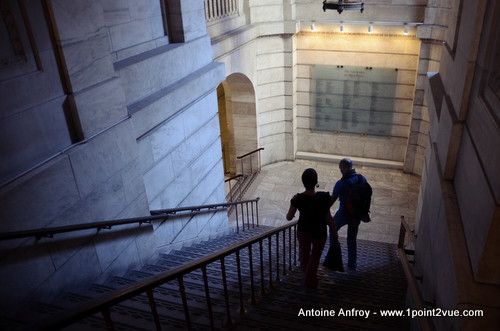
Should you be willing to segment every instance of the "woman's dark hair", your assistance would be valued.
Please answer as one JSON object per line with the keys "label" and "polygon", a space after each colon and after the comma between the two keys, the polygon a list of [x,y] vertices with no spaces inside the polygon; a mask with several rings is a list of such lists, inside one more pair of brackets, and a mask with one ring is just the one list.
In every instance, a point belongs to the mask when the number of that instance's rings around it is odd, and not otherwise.
{"label": "woman's dark hair", "polygon": [[317,172],[312,168],[308,168],[303,172],[302,176],[302,180],[303,184],[306,189],[314,189],[318,181],[318,179]]}

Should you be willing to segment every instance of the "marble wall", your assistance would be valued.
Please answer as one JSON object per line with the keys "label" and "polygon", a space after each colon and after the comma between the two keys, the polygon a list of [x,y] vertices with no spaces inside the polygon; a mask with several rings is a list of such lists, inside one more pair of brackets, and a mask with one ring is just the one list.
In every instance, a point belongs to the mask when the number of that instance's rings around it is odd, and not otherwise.
{"label": "marble wall", "polygon": [[497,39],[498,28],[494,21],[500,11],[500,5],[493,1],[468,2],[464,7],[460,1],[452,1],[449,18],[451,28],[445,37],[446,43],[441,56],[439,72],[428,74],[426,90],[430,126],[428,148],[425,157],[417,219],[416,269],[424,276],[421,285],[425,301],[435,300],[435,306],[447,309],[481,309],[484,317],[434,318],[437,329],[458,329],[463,330],[494,329],[500,324],[500,306],[497,299],[500,294],[500,274],[497,262],[500,250],[499,239],[499,195],[500,179],[496,170],[500,165],[497,147],[500,143],[499,124],[495,114],[500,106],[490,83],[498,76],[494,69],[494,54],[498,54],[498,46],[491,42]]}
{"label": "marble wall", "polygon": [[[225,202],[225,197],[216,88],[224,78],[224,65],[214,62],[205,24],[203,2],[197,1],[168,1],[177,31],[168,31],[182,37],[183,43],[174,42],[166,32],[160,0],[130,1],[100,0],[52,1],[28,1],[26,16],[34,32],[33,41],[38,47],[38,61],[32,57],[26,65],[29,75],[12,67],[12,77],[0,77],[2,101],[0,124],[2,128],[2,185],[0,189],[0,231],[4,232],[144,216],[149,215],[150,210]],[[30,238],[0,242],[0,270],[2,310],[13,309],[26,298],[48,299],[66,285],[97,280],[147,262],[157,252],[228,230],[227,214],[219,213],[143,225],[122,226],[100,231],[90,230],[36,241]]]}

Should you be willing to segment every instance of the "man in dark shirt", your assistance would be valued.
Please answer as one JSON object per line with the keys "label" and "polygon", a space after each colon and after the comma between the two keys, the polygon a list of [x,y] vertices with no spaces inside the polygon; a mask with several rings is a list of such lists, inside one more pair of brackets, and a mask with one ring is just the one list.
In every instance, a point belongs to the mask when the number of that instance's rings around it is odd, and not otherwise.
{"label": "man in dark shirt", "polygon": [[[354,168],[350,159],[344,157],[339,164],[339,168],[342,174],[342,178],[336,182],[333,189],[332,198],[332,206],[338,198],[339,200],[339,207],[333,218],[337,230],[347,224],[348,227],[347,232],[348,260],[348,269],[353,271],[356,270],[357,264],[357,246],[356,239],[360,222],[360,220],[346,215],[346,204],[351,184],[355,184],[359,180],[366,183],[366,178],[361,175],[359,177]],[[333,246],[339,238],[330,230],[330,245]]]}

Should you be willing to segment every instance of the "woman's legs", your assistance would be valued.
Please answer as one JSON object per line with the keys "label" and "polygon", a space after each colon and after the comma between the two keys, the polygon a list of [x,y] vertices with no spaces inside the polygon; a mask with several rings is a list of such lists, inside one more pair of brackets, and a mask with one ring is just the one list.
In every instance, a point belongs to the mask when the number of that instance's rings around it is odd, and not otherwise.
{"label": "woman's legs", "polygon": [[326,243],[326,237],[321,239],[316,238],[312,238],[311,242],[312,244],[312,249],[307,266],[305,274],[305,279],[304,283],[306,286],[316,288],[318,284],[317,273],[318,268],[322,252]]}
{"label": "woman's legs", "polygon": [[312,237],[309,233],[301,232],[297,232],[297,238],[299,242],[299,253],[300,267],[304,275],[306,274],[307,265],[308,265],[311,252],[311,241]]}

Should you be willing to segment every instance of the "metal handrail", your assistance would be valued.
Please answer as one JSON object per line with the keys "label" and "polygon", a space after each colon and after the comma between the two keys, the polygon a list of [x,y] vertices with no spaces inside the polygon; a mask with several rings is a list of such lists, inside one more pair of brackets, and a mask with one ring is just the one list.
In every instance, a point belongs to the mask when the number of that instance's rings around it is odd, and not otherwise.
{"label": "metal handrail", "polygon": [[259,148],[243,155],[239,156],[237,156],[237,159],[241,160],[241,173],[245,175],[243,159],[249,156],[250,156],[250,173],[248,174],[254,174],[254,173],[252,166],[252,158],[253,154],[257,153],[258,163],[257,161],[258,168],[255,172],[260,172],[261,170],[261,164],[260,151],[264,150],[264,148]]}
{"label": "metal handrail", "polygon": [[252,151],[240,156],[237,156],[238,159],[240,159],[255,153],[260,151],[265,149],[263,148],[259,148],[257,149]]}
{"label": "metal handrail", "polygon": [[[224,258],[234,253],[237,254],[238,274],[240,293],[240,304],[244,304],[241,288],[242,284],[239,252],[246,248],[249,248],[249,258],[252,258],[251,245],[258,243],[260,248],[261,278],[262,294],[266,293],[264,285],[263,242],[266,238],[270,249],[272,244],[272,236],[276,235],[276,281],[280,281],[280,269],[279,236],[282,231],[284,240],[288,229],[289,235],[289,247],[288,269],[292,270],[292,241],[292,227],[296,231],[297,221],[293,221],[252,238],[240,242],[222,250],[191,262],[170,271],[163,272],[123,289],[117,290],[107,296],[91,300],[72,310],[62,313],[57,318],[53,316],[46,321],[35,326],[34,330],[53,330],[68,326],[94,314],[100,312],[104,315],[107,322],[107,328],[113,330],[113,324],[109,312],[109,308],[135,296],[145,293],[153,300],[152,290],[170,281],[178,280],[181,297],[185,297],[183,282],[183,276],[198,269],[202,269],[207,297],[207,301],[209,316],[213,328],[213,317],[211,313],[210,299],[206,277],[206,265],[220,260],[223,277],[225,297],[227,308],[227,326],[232,327],[228,298],[227,286],[225,275]],[[253,265],[250,261],[251,287],[251,303],[256,303],[254,292],[253,271]],[[283,275],[287,274],[286,266],[287,264],[285,243],[283,243],[282,261],[283,265]],[[153,317],[158,330],[160,328],[154,300],[151,304]],[[269,287],[273,287],[272,259],[269,259]],[[184,302],[184,307],[188,329],[191,329],[187,302]],[[296,250],[296,236],[294,236],[294,264],[297,265]],[[271,258],[271,249],[269,253]],[[240,310],[245,308],[241,306]]]}
{"label": "metal handrail", "polygon": [[[410,233],[409,239],[414,243],[416,240],[416,236],[408,224],[403,216],[401,216],[401,222],[400,233],[398,243],[398,253],[407,281],[413,304],[417,310],[423,310],[426,308],[426,304],[420,291],[417,284],[416,278],[413,274],[408,257],[408,250],[405,249],[405,242],[406,234]],[[428,316],[420,315],[418,317],[420,326],[423,331],[434,331],[435,329],[434,325]]]}
{"label": "metal handrail", "polygon": [[39,229],[35,229],[0,233],[0,241],[5,240],[34,237],[38,240],[42,238],[52,238],[56,234],[86,230],[92,229],[96,229],[98,232],[103,229],[111,229],[111,227],[120,225],[150,223],[156,220],[165,220],[169,217],[178,216],[187,216],[210,212],[216,212],[226,210],[232,206],[240,204],[257,203],[259,198],[236,202],[183,207],[170,209],[156,210],[151,211],[151,216],[123,219],[103,221],[99,222],[85,223],[64,226]]}

